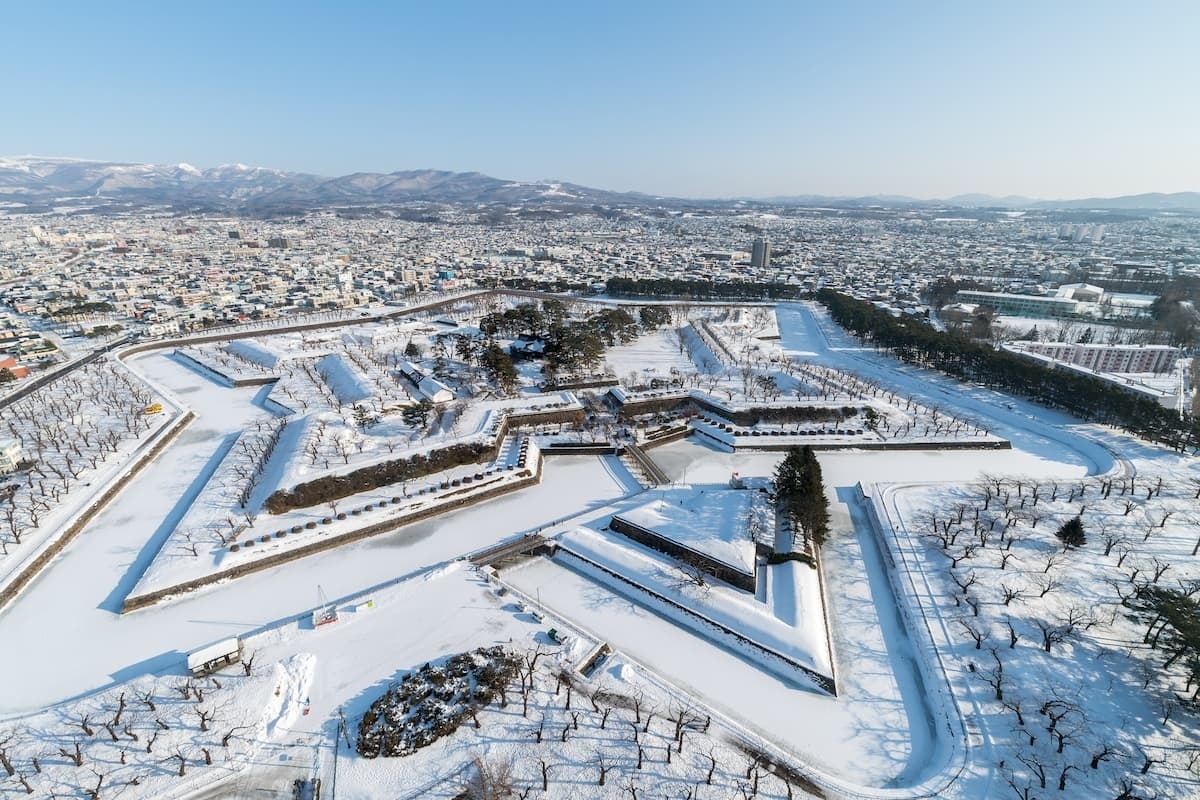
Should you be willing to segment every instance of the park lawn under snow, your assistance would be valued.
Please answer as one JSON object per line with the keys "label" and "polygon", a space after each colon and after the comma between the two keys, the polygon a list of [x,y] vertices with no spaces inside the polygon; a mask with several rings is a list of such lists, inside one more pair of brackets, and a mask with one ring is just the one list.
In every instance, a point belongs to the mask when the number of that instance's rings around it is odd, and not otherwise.
{"label": "park lawn under snow", "polygon": [[[566,689],[556,692],[554,675],[560,668],[572,671],[595,644],[551,615],[541,623],[510,595],[501,598],[482,577],[458,563],[371,593],[372,609],[343,610],[339,622],[314,630],[290,623],[251,639],[261,659],[302,648],[316,655],[310,715],[294,719],[287,733],[297,743],[291,751],[313,753],[311,742],[320,742],[315,757],[328,784],[336,758],[337,796],[350,798],[407,797],[453,798],[460,792],[465,769],[477,756],[492,764],[510,763],[516,787],[536,786],[536,796],[574,798],[582,788],[588,797],[620,798],[631,777],[648,797],[705,782],[710,765],[709,751],[718,759],[712,786],[703,796],[730,796],[745,779],[749,759],[737,744],[741,733],[714,719],[707,731],[700,730],[707,715],[694,701],[620,657],[609,657],[591,679],[573,672],[572,708],[566,709]],[[536,681],[524,716],[519,691],[510,691],[506,709],[494,703],[479,714],[479,730],[468,720],[456,733],[408,757],[366,759],[357,755],[342,741],[335,747],[337,724],[345,717],[353,743],[362,714],[385,689],[409,671],[456,653],[494,644],[525,654],[541,649]],[[588,698],[598,690],[640,701],[639,739],[645,751],[643,769],[636,769],[637,749],[631,742],[633,709],[614,708],[605,722]],[[673,724],[666,718],[682,709],[690,713],[683,755],[674,754],[670,765],[665,763],[665,744],[673,739]],[[778,777],[761,775],[760,797],[782,798],[787,795]],[[556,646],[545,634],[554,625],[575,635],[568,647]],[[237,782],[242,796],[273,785],[250,776]],[[542,796],[540,760],[548,761],[550,791]],[[610,767],[604,788],[597,785],[600,757]],[[290,774],[306,778],[307,762]],[[536,742],[535,731],[544,722],[542,745]],[[655,716],[646,732],[641,731],[651,710]],[[410,613],[414,603],[425,609],[419,616]],[[599,709],[612,704],[600,699]],[[807,796],[797,788],[794,797]]]}
{"label": "park lawn under snow", "polygon": [[[273,515],[266,514],[256,517],[251,525],[238,524],[235,552],[230,544],[207,542],[207,547],[192,549],[190,536],[197,528],[182,527],[189,521],[190,511],[134,589],[134,596],[161,590],[220,571],[252,564],[258,560],[301,547],[351,534],[364,527],[399,519],[415,512],[451,505],[460,499],[527,479],[540,457],[535,444],[528,453],[530,469],[516,469],[518,453],[514,440],[506,447],[497,461],[484,465],[469,465],[429,475],[421,480],[422,489],[391,486],[357,494],[334,503],[340,514],[327,504]],[[221,531],[228,532],[222,523],[236,514],[233,509],[218,509],[215,514],[211,506],[207,506],[214,498],[207,491],[198,497],[193,507],[213,520]],[[431,487],[479,474],[484,478],[462,486],[425,495],[425,486]]]}
{"label": "park lawn under snow", "polygon": [[642,334],[635,342],[610,348],[605,352],[605,360],[612,372],[627,386],[644,385],[652,378],[669,379],[673,374],[690,372],[695,368],[685,348],[681,347],[679,336],[675,328],[665,327],[653,332]]}
{"label": "park lawn under snow", "polygon": [[183,675],[142,677],[40,712],[0,722],[0,751],[15,773],[0,785],[0,795],[7,797],[119,796],[125,798],[155,798],[184,795],[230,779],[257,763],[264,749],[302,715],[315,661],[310,655],[296,655],[267,665],[259,658],[248,674],[239,663],[205,678],[194,679]]}
{"label": "park lawn under snow", "polygon": [[[180,654],[214,638],[215,630],[231,634],[263,625],[316,603],[318,583],[332,598],[449,560],[615,498],[631,490],[614,459],[557,455],[546,468],[542,483],[523,492],[412,525],[335,551],[254,575],[134,615],[117,616],[123,602],[204,485],[207,468],[223,451],[223,442],[235,436],[262,412],[263,388],[233,389],[220,385],[164,355],[148,355],[132,360],[137,370],[195,407],[197,418],[151,468],[142,472],[63,554],[0,615],[0,640],[39,641],[43,656],[58,666],[49,672],[24,659],[0,660],[0,681],[23,686],[21,694],[0,697],[0,713],[50,704],[87,688],[106,684],[113,675],[139,674],[173,662]],[[47,613],[55,620],[53,637],[44,637]]]}
{"label": "park lawn under snow", "polygon": [[[705,618],[738,632],[770,651],[784,656],[822,675],[831,675],[820,589],[814,571],[786,570],[772,572],[770,578],[776,602],[771,604],[760,601],[757,597],[714,580],[699,588],[679,570],[674,560],[610,533],[602,535],[585,527],[557,536],[558,543],[570,554],[581,556],[587,562],[565,559],[564,564],[653,608],[661,610],[668,608],[597,569],[591,563],[614,573]],[[672,609],[664,612],[672,615],[681,626],[700,630],[703,635],[713,636],[718,645],[739,649],[739,643],[688,615],[679,615]],[[768,667],[787,679],[802,685],[809,685],[809,678],[791,667],[767,658]],[[750,650],[746,656],[753,660],[763,657],[758,651]]]}
{"label": "park lawn under snow", "polygon": [[[839,697],[830,698],[781,679],[739,650],[721,647],[581,570],[541,558],[502,573],[527,599],[501,598],[454,557],[528,530],[567,531],[586,525],[596,553],[624,562],[634,548],[612,551],[592,538],[608,514],[646,504],[644,498],[615,499],[631,486],[614,459],[550,458],[542,486],[199,594],[125,617],[113,613],[198,493],[225,446],[262,414],[268,391],[224,389],[160,355],[136,358],[136,369],[197,408],[197,421],[0,616],[0,641],[39,643],[38,658],[0,660],[0,685],[23,687],[3,708],[43,707],[93,687],[113,688],[147,672],[178,676],[186,651],[240,632],[265,663],[312,652],[311,715],[295,717],[262,745],[270,756],[230,782],[226,796],[244,797],[318,774],[328,781],[337,762],[338,795],[365,797],[409,793],[453,796],[453,784],[429,785],[485,750],[511,757],[520,780],[540,782],[539,759],[551,761],[552,797],[630,795],[620,784],[632,775],[647,796],[683,794],[706,763],[707,740],[697,733],[680,762],[630,770],[637,753],[630,739],[610,738],[583,709],[577,729],[550,683],[534,703],[569,732],[533,748],[531,727],[510,709],[482,714],[480,731],[469,727],[414,760],[364,761],[334,749],[341,715],[352,723],[390,681],[427,661],[486,644],[550,647],[543,631],[553,625],[575,637],[563,652],[571,664],[600,639],[619,651],[603,667],[605,684],[618,691],[644,691],[665,711],[689,694],[710,704],[718,734],[772,742],[837,793],[903,796],[912,790],[959,798],[1004,796],[1035,780],[1034,765],[1046,765],[1050,788],[1030,787],[1037,796],[1054,793],[1062,765],[1070,763],[1064,796],[1117,796],[1115,781],[1128,774],[1146,795],[1195,795],[1196,780],[1186,760],[1197,730],[1193,711],[1168,702],[1183,687],[1177,672],[1168,683],[1141,665],[1165,656],[1141,646],[1142,627],[1107,611],[1133,571],[1165,581],[1194,580],[1191,462],[1022,402],[901,365],[841,334],[808,306],[781,306],[782,351],[860,374],[922,403],[990,422],[994,432],[1014,441],[1015,451],[820,453],[831,503],[831,536],[823,552]],[[955,570],[981,609],[977,619],[949,574],[940,546],[911,532],[926,508],[970,501],[963,486],[988,473],[1058,478],[1063,486],[1115,466],[1113,451],[1132,458],[1140,480],[1156,473],[1172,477],[1161,497],[1137,496],[1128,516],[1118,494],[1084,513],[1084,526],[1137,525],[1121,568],[1116,550],[1103,557],[1096,538],[1054,568],[1064,585],[1035,598],[1052,541],[1048,525],[1079,509],[1080,501],[1043,500],[1052,511],[1033,528],[1029,514],[1019,518],[1015,558],[1001,571],[997,540],[980,549]],[[723,486],[731,473],[770,475],[779,454],[725,452],[683,441],[652,451],[669,474]],[[809,602],[787,591],[809,568],[787,564],[769,568],[759,604],[775,625],[808,619]],[[746,764],[714,741],[722,783],[700,792],[703,797],[739,797]],[[1005,664],[1006,698],[1028,699],[1032,710],[1021,727],[1014,712],[991,699],[992,644]],[[1083,605],[1096,624],[1078,624],[1045,654],[1037,620],[1061,624],[1069,604]],[[340,622],[314,630],[306,627],[318,583],[337,600]],[[877,537],[859,483],[904,535]],[[1057,684],[1067,711],[1055,732],[1036,708]],[[968,751],[957,741],[951,699],[967,713]],[[1104,733],[1122,754],[1088,766]],[[889,491],[869,484],[936,480],[946,485]],[[606,787],[595,786],[601,752],[615,764]],[[1006,612],[1022,634],[1016,648],[1007,648]],[[968,625],[987,624],[988,637],[978,651]],[[764,777],[760,796],[782,797],[782,785]],[[998,581],[1026,594],[1006,607]],[[663,752],[663,732],[653,723],[646,740]],[[545,609],[544,625],[524,610],[533,602]],[[159,788],[175,779],[167,761]],[[1014,728],[1037,734],[1030,746]],[[625,568],[645,569],[639,556]]]}
{"label": "park lawn under snow", "polygon": [[[1200,562],[1192,555],[1199,535],[1192,517],[1197,483],[1190,461],[1164,451],[1155,458],[1135,462],[1136,477],[1111,476],[1057,481],[1019,476],[994,478],[950,490],[929,486],[899,487],[883,492],[881,502],[896,528],[905,566],[928,577],[916,590],[940,633],[956,686],[980,703],[993,760],[1005,763],[996,786],[1041,791],[1041,770],[1052,788],[1061,780],[1077,796],[1117,795],[1123,778],[1151,795],[1183,797],[1195,792],[1200,781],[1195,770],[1200,744],[1183,665],[1164,671],[1169,654],[1144,644],[1145,623],[1134,620],[1120,598],[1131,596],[1138,581],[1177,589],[1200,581]],[[1089,541],[1077,550],[1065,550],[1052,533],[1079,513]],[[982,537],[976,530],[975,511],[980,511]],[[1111,480],[1107,499],[1101,490]]]}

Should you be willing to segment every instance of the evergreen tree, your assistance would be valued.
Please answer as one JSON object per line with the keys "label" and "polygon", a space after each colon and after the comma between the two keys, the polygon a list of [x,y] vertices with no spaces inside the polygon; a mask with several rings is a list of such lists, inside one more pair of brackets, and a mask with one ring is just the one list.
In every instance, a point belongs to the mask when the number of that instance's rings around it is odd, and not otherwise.
{"label": "evergreen tree", "polygon": [[426,425],[429,415],[433,409],[433,403],[424,397],[416,404],[405,408],[402,414],[405,423],[413,427],[422,428]]}
{"label": "evergreen tree", "polygon": [[1058,539],[1063,542],[1065,548],[1070,549],[1082,546],[1086,543],[1086,535],[1082,524],[1081,517],[1077,515],[1069,520],[1061,526],[1055,534]]}
{"label": "evergreen tree", "polygon": [[503,392],[511,393],[516,385],[518,375],[511,358],[508,353],[494,343],[489,343],[484,349],[480,357],[480,364],[497,383]]}
{"label": "evergreen tree", "polygon": [[792,522],[794,528],[799,528],[813,545],[819,546],[824,543],[828,530],[828,502],[825,496],[821,468],[813,449],[808,445],[789,449],[775,471],[776,502],[779,511],[786,514]]}
{"label": "evergreen tree", "polygon": [[373,415],[369,408],[361,404],[355,404],[352,409],[355,423],[360,429],[365,429],[379,422],[379,418]]}
{"label": "evergreen tree", "polygon": [[801,523],[810,540],[817,546],[824,544],[828,531],[829,516],[827,499],[825,495],[821,468],[815,453],[810,446],[804,446],[801,450],[804,463],[804,480],[803,489],[804,503],[800,517]]}

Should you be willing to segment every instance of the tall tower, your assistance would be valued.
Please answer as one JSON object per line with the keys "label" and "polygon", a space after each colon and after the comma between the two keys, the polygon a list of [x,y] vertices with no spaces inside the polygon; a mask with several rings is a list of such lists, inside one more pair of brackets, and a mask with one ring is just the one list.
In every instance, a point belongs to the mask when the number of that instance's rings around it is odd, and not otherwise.
{"label": "tall tower", "polygon": [[753,243],[751,266],[758,268],[764,268],[769,266],[770,258],[770,242],[761,237],[755,239]]}

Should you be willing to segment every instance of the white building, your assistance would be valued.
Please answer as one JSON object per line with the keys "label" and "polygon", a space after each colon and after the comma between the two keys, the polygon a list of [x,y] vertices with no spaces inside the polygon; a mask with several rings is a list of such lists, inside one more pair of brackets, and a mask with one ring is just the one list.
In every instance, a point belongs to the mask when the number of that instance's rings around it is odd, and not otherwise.
{"label": "white building", "polygon": [[439,381],[429,375],[420,380],[417,386],[420,392],[434,404],[439,404],[449,402],[453,400],[455,396],[453,391]]}
{"label": "white building", "polygon": [[15,471],[23,456],[21,444],[19,440],[13,439],[0,440],[0,474],[7,474]]}
{"label": "white building", "polygon": [[1061,362],[1081,366],[1097,372],[1120,373],[1160,373],[1172,370],[1181,353],[1178,349],[1164,345],[1118,345],[1045,342],[1013,342],[1008,349],[1038,355]]}

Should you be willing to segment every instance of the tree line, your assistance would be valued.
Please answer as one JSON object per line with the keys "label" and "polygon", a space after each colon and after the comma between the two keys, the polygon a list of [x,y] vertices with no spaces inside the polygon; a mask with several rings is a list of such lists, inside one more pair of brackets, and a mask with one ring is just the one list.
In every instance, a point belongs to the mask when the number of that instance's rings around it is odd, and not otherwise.
{"label": "tree line", "polygon": [[487,314],[480,321],[479,328],[488,339],[500,335],[541,340],[544,344],[543,353],[548,374],[599,368],[606,348],[634,341],[641,332],[655,330],[670,321],[670,310],[659,306],[645,306],[636,310],[637,318],[626,308],[603,308],[580,319],[571,319],[563,303],[552,298],[539,303],[522,303],[506,310]]}
{"label": "tree line", "polygon": [[652,297],[656,298],[673,297],[700,299],[799,299],[807,295],[807,290],[798,285],[769,282],[735,281],[721,282],[706,280],[667,278],[641,279],[613,277],[606,282],[606,290],[609,295],[620,297]]}
{"label": "tree line", "polygon": [[269,513],[278,514],[294,509],[309,507],[390,485],[410,481],[462,465],[478,463],[494,457],[495,445],[483,443],[460,443],[431,451],[427,454],[417,454],[405,459],[396,459],[358,469],[346,474],[325,476],[299,484],[290,490],[278,490],[267,499],[265,506]]}
{"label": "tree line", "polygon": [[915,319],[897,318],[871,304],[824,288],[815,296],[829,311],[834,321],[860,338],[871,340],[903,361],[937,369],[962,380],[975,382],[1033,399],[1047,406],[1065,410],[1087,421],[1111,425],[1148,440],[1169,446],[1179,451],[1200,449],[1200,427],[1193,418],[1164,407],[1152,398],[1136,394],[1096,377],[1069,370],[1054,369],[1008,351],[995,349],[959,333],[938,331]]}

